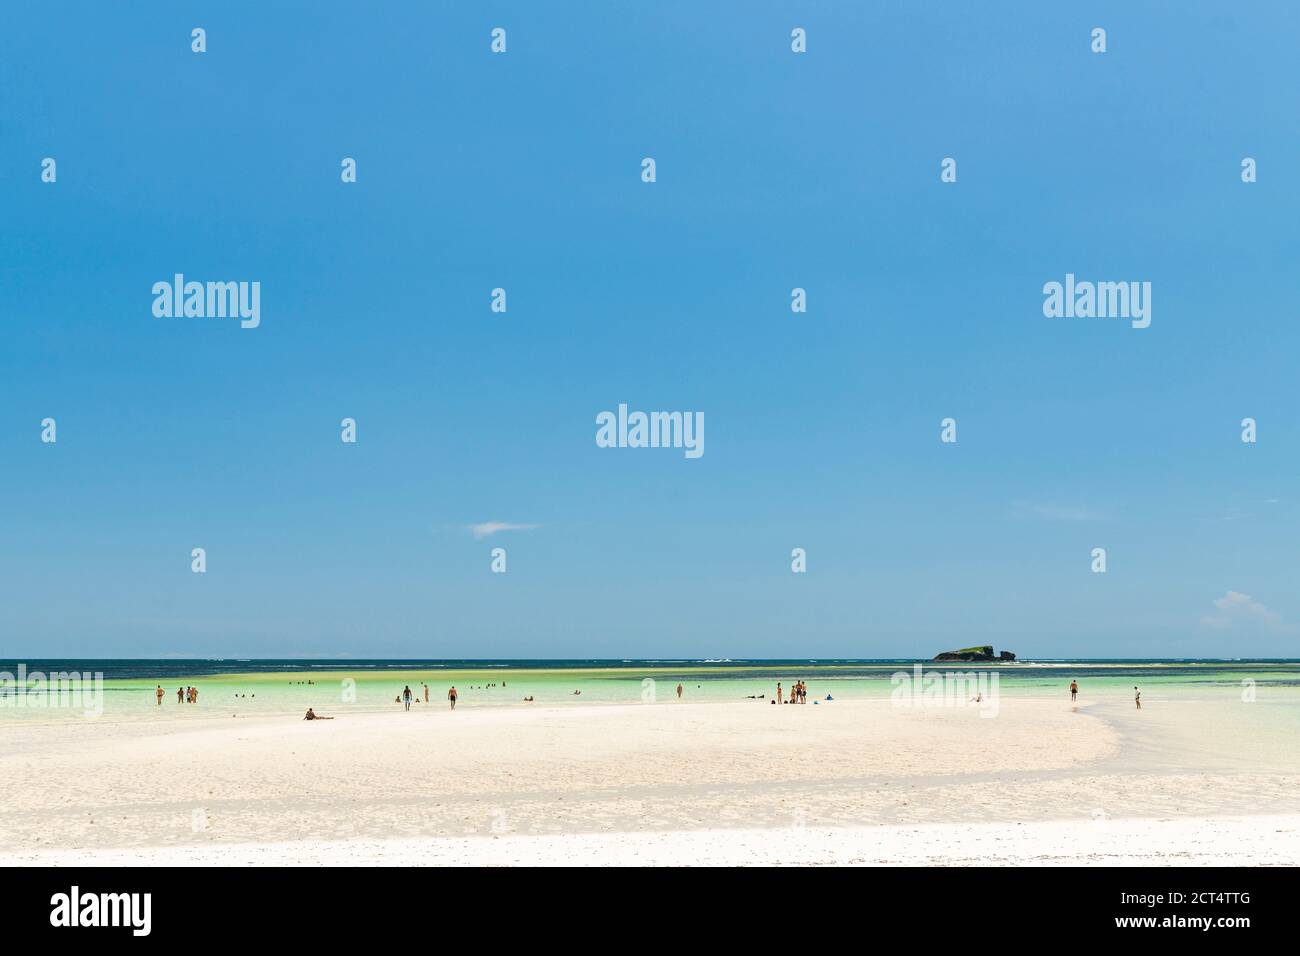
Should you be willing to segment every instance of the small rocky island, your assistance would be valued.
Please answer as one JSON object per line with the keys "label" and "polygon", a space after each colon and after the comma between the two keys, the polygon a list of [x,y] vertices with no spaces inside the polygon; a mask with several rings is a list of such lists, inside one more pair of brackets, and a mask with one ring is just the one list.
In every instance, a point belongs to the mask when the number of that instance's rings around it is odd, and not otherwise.
{"label": "small rocky island", "polygon": [[993,645],[984,645],[939,653],[933,658],[933,662],[986,662],[999,661],[1008,662],[1016,660],[1016,655],[1012,652],[1005,650],[995,655]]}

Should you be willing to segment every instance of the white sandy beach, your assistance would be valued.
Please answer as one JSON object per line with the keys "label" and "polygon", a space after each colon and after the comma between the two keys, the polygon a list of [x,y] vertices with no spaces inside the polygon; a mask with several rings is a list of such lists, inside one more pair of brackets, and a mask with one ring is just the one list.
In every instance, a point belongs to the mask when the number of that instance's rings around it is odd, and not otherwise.
{"label": "white sandy beach", "polygon": [[54,863],[369,864],[681,864],[1300,863],[1300,768],[1291,759],[1267,761],[1201,733],[1204,710],[1173,705],[1130,714],[1116,699],[1073,708],[1066,701],[1004,696],[993,719],[967,708],[901,708],[881,699],[776,707],[757,702],[498,708],[348,714],[327,722],[303,722],[298,715],[183,719],[164,711],[147,720],[64,720],[8,726],[0,770],[8,784],[0,808],[0,827],[6,835],[0,864]]}
{"label": "white sandy beach", "polygon": [[218,844],[193,847],[110,849],[84,851],[50,850],[0,854],[0,865],[79,866],[299,866],[674,866],[790,865],[811,866],[998,866],[1021,865],[1115,866],[1179,865],[1252,866],[1294,865],[1300,857],[1300,815],[1260,817],[1199,817],[1146,820],[1057,821],[1021,824],[954,824],[894,825],[833,829],[812,828],[675,831],[534,836],[518,835]]}

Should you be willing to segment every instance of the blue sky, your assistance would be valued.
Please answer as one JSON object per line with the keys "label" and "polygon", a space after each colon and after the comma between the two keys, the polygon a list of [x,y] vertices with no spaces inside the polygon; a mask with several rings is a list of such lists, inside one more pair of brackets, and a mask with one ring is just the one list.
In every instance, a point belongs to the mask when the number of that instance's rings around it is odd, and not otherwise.
{"label": "blue sky", "polygon": [[[1299,126],[1295,4],[1159,3],[850,4],[649,4],[275,4],[60,4],[9,10],[0,37],[0,336],[0,640],[7,653],[32,656],[825,657],[929,656],[948,647],[990,642],[1028,656],[1296,656],[1300,449],[1296,399]],[[152,316],[151,285],[174,275],[262,283],[262,325]],[[595,415],[625,402],[635,409],[703,411],[707,453],[595,447]],[[1152,324],[1044,317],[1042,285],[1065,277],[1152,282]],[[477,538],[468,528],[484,521],[536,526]],[[490,573],[489,550],[507,548],[508,573]],[[358,183],[340,183],[342,157],[357,158]],[[808,314],[789,311],[794,286],[808,289]],[[1257,444],[1239,441],[1244,416],[1259,420]],[[191,548],[207,549],[208,573],[190,573]],[[807,549],[808,573],[790,573],[791,548]],[[358,420],[358,443],[339,441],[341,418]],[[1090,573],[1092,548],[1107,548],[1108,573]],[[939,182],[940,160],[957,159],[958,182]],[[494,26],[507,29],[508,53],[489,52]],[[488,311],[496,286],[507,288],[508,314]],[[40,443],[44,417],[58,420],[58,444]],[[958,420],[957,444],[939,442],[945,416]],[[794,26],[808,30],[808,53],[790,52]],[[1107,29],[1108,52],[1089,52],[1094,26]],[[190,52],[194,26],[207,29],[208,53]],[[1240,181],[1245,156],[1258,160],[1258,183]],[[45,156],[58,160],[56,184],[39,180]],[[644,156],[656,158],[658,182],[640,181]]]}

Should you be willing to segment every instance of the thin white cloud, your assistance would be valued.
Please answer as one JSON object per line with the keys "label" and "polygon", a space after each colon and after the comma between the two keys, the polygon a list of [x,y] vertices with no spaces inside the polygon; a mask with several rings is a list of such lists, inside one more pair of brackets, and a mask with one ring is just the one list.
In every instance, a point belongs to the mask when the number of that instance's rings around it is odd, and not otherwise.
{"label": "thin white cloud", "polygon": [[1249,595],[1238,591],[1230,590],[1222,597],[1215,599],[1213,603],[1220,613],[1201,617],[1201,625],[1217,629],[1228,629],[1239,623],[1247,623],[1260,624],[1272,627],[1281,624],[1281,616]]}
{"label": "thin white cloud", "polygon": [[468,526],[475,539],[482,539],[505,531],[524,531],[537,529],[538,525],[534,524],[529,524],[489,521]]}

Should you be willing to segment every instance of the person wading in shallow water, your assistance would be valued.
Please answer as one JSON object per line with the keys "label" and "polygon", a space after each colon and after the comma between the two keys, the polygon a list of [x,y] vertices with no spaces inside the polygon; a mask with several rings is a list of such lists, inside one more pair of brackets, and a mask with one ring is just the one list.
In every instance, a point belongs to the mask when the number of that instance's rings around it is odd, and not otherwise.
{"label": "person wading in shallow water", "polygon": [[1077,699],[1078,689],[1078,685],[1076,680],[1072,680],[1070,687],[1071,701],[1073,702]]}
{"label": "person wading in shallow water", "polygon": [[455,686],[454,685],[449,689],[447,697],[450,705],[450,709],[454,711],[458,696]]}

